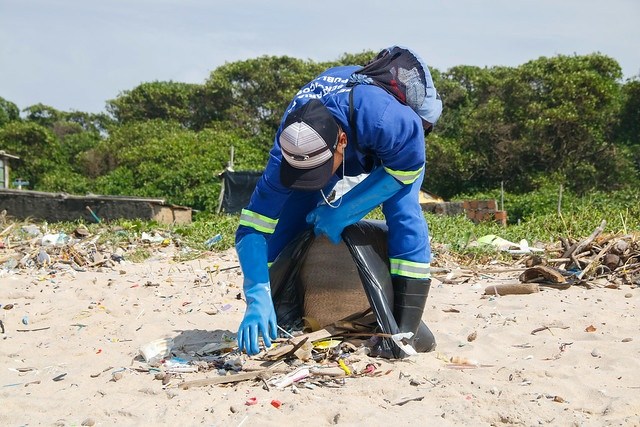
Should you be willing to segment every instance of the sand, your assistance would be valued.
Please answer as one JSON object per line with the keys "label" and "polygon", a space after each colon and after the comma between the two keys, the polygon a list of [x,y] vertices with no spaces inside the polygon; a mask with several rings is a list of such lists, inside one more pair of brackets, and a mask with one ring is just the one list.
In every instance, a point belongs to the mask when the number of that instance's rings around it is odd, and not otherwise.
{"label": "sand", "polygon": [[[575,286],[562,290],[542,287],[539,293],[523,295],[486,296],[483,289],[490,284],[516,280],[520,272],[482,271],[452,279],[442,275],[435,277],[423,318],[437,336],[437,350],[394,361],[369,357],[360,351],[350,354],[345,360],[354,375],[332,379],[312,376],[292,386],[277,388],[271,381],[295,370],[283,364],[268,381],[250,380],[182,389],[182,382],[220,376],[218,369],[180,373],[162,382],[138,353],[141,345],[168,336],[180,345],[190,344],[192,348],[233,338],[243,314],[244,302],[240,297],[242,278],[234,251],[208,252],[197,260],[175,262],[169,247],[141,263],[122,262],[111,267],[94,267],[78,272],[65,265],[0,270],[0,316],[5,330],[0,336],[0,425],[139,425],[282,426],[287,425],[456,426],[523,425],[583,426],[640,425],[640,289],[628,285],[616,289]],[[236,364],[257,368],[264,362],[244,356],[234,358]]]}

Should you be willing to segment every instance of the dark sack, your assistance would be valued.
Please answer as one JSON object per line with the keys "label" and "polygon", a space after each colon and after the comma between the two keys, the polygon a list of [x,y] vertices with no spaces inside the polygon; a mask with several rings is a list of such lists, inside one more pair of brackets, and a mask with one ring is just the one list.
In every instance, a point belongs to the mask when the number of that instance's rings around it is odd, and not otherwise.
{"label": "dark sack", "polygon": [[[299,328],[303,323],[302,319],[312,317],[320,328],[370,308],[376,318],[370,329],[393,335],[400,332],[393,314],[393,290],[387,255],[387,225],[382,221],[363,220],[346,228],[343,233],[344,242],[334,245],[325,238],[316,238],[312,230],[305,231],[285,247],[270,268],[272,295],[279,325],[286,328]],[[415,338],[414,348],[419,352],[427,352],[435,349],[435,338],[423,321]],[[380,346],[390,354],[399,357],[398,349],[389,338],[383,338]]]}

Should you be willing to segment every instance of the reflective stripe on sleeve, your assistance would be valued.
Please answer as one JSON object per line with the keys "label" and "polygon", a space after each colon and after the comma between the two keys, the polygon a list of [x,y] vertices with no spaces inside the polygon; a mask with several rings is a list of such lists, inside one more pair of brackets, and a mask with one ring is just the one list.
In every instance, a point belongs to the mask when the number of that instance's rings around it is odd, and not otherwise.
{"label": "reflective stripe on sleeve", "polygon": [[272,234],[276,227],[278,220],[270,218],[247,209],[243,209],[241,213],[240,220],[240,225],[246,226],[254,229],[260,232],[268,234]]}
{"label": "reflective stripe on sleeve", "polygon": [[402,183],[406,185],[411,184],[417,180],[422,172],[424,166],[419,169],[415,171],[398,171],[394,170],[384,167],[385,171],[396,179]]}
{"label": "reflective stripe on sleeve", "polygon": [[390,258],[390,271],[392,275],[397,275],[405,277],[420,279],[430,279],[430,263],[423,263],[415,262],[394,258]]}

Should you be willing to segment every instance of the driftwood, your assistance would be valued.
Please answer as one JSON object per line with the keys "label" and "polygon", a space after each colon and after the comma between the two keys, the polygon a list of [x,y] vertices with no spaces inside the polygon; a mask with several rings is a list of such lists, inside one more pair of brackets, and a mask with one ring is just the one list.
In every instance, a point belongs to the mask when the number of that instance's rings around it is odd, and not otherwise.
{"label": "driftwood", "polygon": [[[543,263],[562,272],[567,277],[567,281],[575,284],[590,287],[594,286],[593,279],[606,279],[612,287],[618,287],[623,284],[638,285],[640,281],[640,234],[634,233],[623,235],[601,235],[606,223],[602,222],[589,237],[571,246],[566,238],[561,238],[562,243],[563,257],[559,258],[548,259]],[[570,271],[564,271],[565,267],[579,270],[578,272]],[[599,282],[594,284],[600,286]]]}
{"label": "driftwood", "polygon": [[606,220],[602,220],[600,225],[585,239],[572,245],[565,252],[561,258],[571,258],[578,268],[579,264],[576,258],[576,254],[579,254],[587,247],[603,232],[606,225]]}
{"label": "driftwood", "polygon": [[186,381],[177,386],[181,389],[186,390],[193,387],[200,387],[204,386],[231,383],[262,378],[268,378],[270,375],[270,367],[259,371],[247,372],[236,374],[202,379],[198,380]]}
{"label": "driftwood", "polygon": [[608,252],[611,247],[617,242],[613,241],[610,241],[590,262],[586,265],[578,275],[578,279],[582,279],[584,276],[593,265],[602,258],[604,254]]}
{"label": "driftwood", "polygon": [[548,285],[558,288],[569,288],[571,285],[561,271],[553,267],[542,265],[535,265],[537,266],[530,267],[519,276],[519,280],[524,283],[538,283],[542,285]]}
{"label": "driftwood", "polygon": [[277,360],[291,355],[307,341],[312,342],[332,337],[338,333],[341,330],[332,326],[328,326],[323,329],[291,338],[288,342],[280,344],[279,346],[274,349],[267,352],[265,356],[266,360]]}
{"label": "driftwood", "polygon": [[539,292],[539,285],[532,283],[520,284],[522,283],[509,283],[505,284],[499,284],[487,286],[485,289],[485,295],[506,295],[529,294]]}
{"label": "driftwood", "polygon": [[270,360],[275,360],[284,359],[291,356],[301,347],[308,341],[308,337],[292,345],[280,345],[273,349],[268,351],[264,357],[265,359]]}

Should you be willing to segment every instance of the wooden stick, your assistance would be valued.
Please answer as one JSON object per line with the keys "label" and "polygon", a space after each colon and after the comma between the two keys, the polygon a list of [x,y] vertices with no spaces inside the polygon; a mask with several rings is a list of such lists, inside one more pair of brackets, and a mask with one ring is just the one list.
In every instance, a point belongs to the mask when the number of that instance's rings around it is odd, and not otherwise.
{"label": "wooden stick", "polygon": [[200,387],[209,385],[213,385],[237,382],[242,381],[255,379],[263,375],[267,374],[270,369],[263,369],[263,370],[251,372],[245,372],[237,374],[208,378],[197,380],[187,381],[179,384],[179,389],[186,390],[192,387]]}
{"label": "wooden stick", "polygon": [[596,257],[591,260],[578,275],[577,277],[578,279],[582,279],[583,277],[596,261],[600,260],[600,259],[615,243],[615,241],[610,241],[596,256]]}
{"label": "wooden stick", "polygon": [[264,379],[270,377],[275,369],[285,362],[281,361],[271,365],[267,368],[249,372],[244,372],[236,374],[203,379],[184,382],[178,385],[179,388],[185,390],[191,387],[198,387],[210,385],[223,384],[248,380],[257,379]]}
{"label": "wooden stick", "polygon": [[546,260],[549,263],[565,263],[571,261],[571,259],[569,258],[551,258]]}
{"label": "wooden stick", "polygon": [[519,284],[521,283],[515,283],[511,284],[505,284],[491,285],[485,288],[485,295],[506,295],[529,294],[539,292],[539,286],[534,283]]}
{"label": "wooden stick", "polygon": [[519,272],[523,271],[527,269],[527,267],[514,267],[512,268],[490,269],[481,269],[473,270],[477,273],[502,273],[515,272]]}
{"label": "wooden stick", "polygon": [[537,328],[532,331],[531,330],[531,335],[535,335],[538,332],[549,330],[553,336],[553,331],[552,333],[551,328],[567,329],[570,327],[566,326],[555,326],[551,325],[549,326],[545,326],[538,328]]}
{"label": "wooden stick", "polygon": [[573,245],[564,253],[563,258],[570,257],[574,254],[582,252],[584,248],[585,248],[595,240],[595,238],[603,232],[606,225],[606,220],[602,220],[600,225],[594,230],[590,236],[578,243]]}

